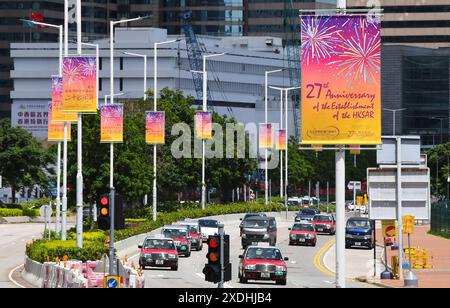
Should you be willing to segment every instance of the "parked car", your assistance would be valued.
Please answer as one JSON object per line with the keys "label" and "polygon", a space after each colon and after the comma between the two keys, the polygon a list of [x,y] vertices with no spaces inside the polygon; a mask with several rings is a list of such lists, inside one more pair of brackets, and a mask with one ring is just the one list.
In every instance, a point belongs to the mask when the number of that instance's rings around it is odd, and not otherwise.
{"label": "parked car", "polygon": [[276,221],[274,217],[267,217],[255,216],[247,219],[243,221],[241,239],[241,243],[244,250],[250,245],[256,245],[261,242],[266,242],[273,246],[276,244],[277,238],[277,226]]}
{"label": "parked car", "polygon": [[317,233],[324,233],[328,234],[333,235],[336,233],[336,223],[333,215],[327,214],[321,214],[319,215],[315,215],[313,218],[313,222],[315,229]]}
{"label": "parked car", "polygon": [[312,221],[313,218],[317,213],[315,209],[301,209],[298,213],[295,218],[295,222],[299,222],[303,220]]}
{"label": "parked car", "polygon": [[353,217],[348,219],[346,227],[346,248],[355,247],[366,247],[370,249],[373,249],[375,245],[374,236],[375,229],[375,225],[374,221],[364,217]]}
{"label": "parked car", "polygon": [[182,256],[190,257],[191,253],[191,239],[188,232],[188,228],[186,226],[166,225],[161,229],[161,233],[167,238],[173,239],[179,255],[184,255]]}
{"label": "parked car", "polygon": [[197,251],[202,250],[203,246],[203,238],[201,234],[201,230],[199,224],[199,222],[195,220],[191,220],[187,221],[181,221],[176,223],[175,225],[177,225],[186,226],[188,229],[188,233],[191,238],[191,247],[197,250]]}
{"label": "parked car", "polygon": [[173,270],[178,270],[178,253],[174,241],[170,238],[154,236],[155,237],[149,237],[145,239],[143,244],[138,246],[140,250],[139,265],[143,269],[148,266],[151,267],[169,267]]}
{"label": "parked car", "polygon": [[218,234],[219,230],[218,231],[218,226],[219,222],[217,220],[211,219],[200,219],[198,221],[200,228],[202,236],[203,241],[206,242],[206,241],[210,235],[213,235]]}
{"label": "parked car", "polygon": [[317,240],[317,234],[315,230],[314,226],[311,222],[307,221],[302,221],[304,222],[295,223],[292,228],[289,228],[290,232],[289,237],[289,245],[305,245],[316,246]]}
{"label": "parked car", "polygon": [[264,247],[258,246],[248,246],[244,254],[239,256],[240,260],[239,267],[238,276],[240,283],[246,283],[250,280],[274,281],[280,285],[287,285],[287,265],[285,261],[290,260],[287,258],[283,258],[281,251],[279,248],[271,246]]}

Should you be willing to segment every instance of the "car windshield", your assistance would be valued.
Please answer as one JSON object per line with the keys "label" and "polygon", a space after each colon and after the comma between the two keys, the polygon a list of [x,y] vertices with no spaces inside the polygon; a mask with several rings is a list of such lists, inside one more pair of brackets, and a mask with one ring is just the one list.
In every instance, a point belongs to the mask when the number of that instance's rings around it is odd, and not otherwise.
{"label": "car windshield", "polygon": [[176,229],[163,229],[162,234],[164,234],[165,237],[172,238],[182,238],[187,237],[187,233],[186,230]]}
{"label": "car windshield", "polygon": [[315,221],[322,222],[332,222],[332,217],[328,216],[318,215],[319,216],[315,216],[313,220]]}
{"label": "car windshield", "polygon": [[347,227],[350,228],[354,228],[369,229],[370,227],[370,222],[367,220],[349,220],[347,223]]}
{"label": "car windshield", "polygon": [[297,231],[315,231],[314,226],[311,224],[295,224],[292,229],[292,230]]}
{"label": "car windshield", "polygon": [[254,229],[261,228],[267,228],[269,221],[267,220],[260,220],[248,219],[243,222],[243,227],[246,228],[256,228]]}
{"label": "car windshield", "polygon": [[218,222],[215,220],[201,220],[200,219],[199,224],[202,227],[217,228],[218,226]]}
{"label": "car windshield", "polygon": [[280,250],[276,248],[263,248],[256,247],[252,248],[249,248],[247,251],[246,258],[249,259],[255,259],[274,260],[282,260],[282,256]]}
{"label": "car windshield", "polygon": [[302,215],[314,215],[317,213],[313,210],[309,209],[303,209],[305,210],[301,210],[299,214]]}
{"label": "car windshield", "polygon": [[157,239],[149,239],[145,241],[144,249],[161,249],[174,250],[175,248],[173,241]]}
{"label": "car windshield", "polygon": [[187,225],[189,233],[193,233],[198,234],[199,232],[198,228],[194,225],[189,225],[188,227]]}

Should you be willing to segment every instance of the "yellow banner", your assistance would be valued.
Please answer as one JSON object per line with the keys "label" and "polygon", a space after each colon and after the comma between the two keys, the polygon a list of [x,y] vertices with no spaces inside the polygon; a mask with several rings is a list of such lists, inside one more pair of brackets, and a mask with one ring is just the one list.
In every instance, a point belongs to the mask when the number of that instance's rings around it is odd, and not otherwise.
{"label": "yellow banner", "polygon": [[[51,120],[52,118],[52,102],[49,102],[48,105],[48,142],[59,142],[64,141],[64,123],[62,122],[55,122]],[[71,141],[71,124],[69,121],[67,124],[67,141]]]}

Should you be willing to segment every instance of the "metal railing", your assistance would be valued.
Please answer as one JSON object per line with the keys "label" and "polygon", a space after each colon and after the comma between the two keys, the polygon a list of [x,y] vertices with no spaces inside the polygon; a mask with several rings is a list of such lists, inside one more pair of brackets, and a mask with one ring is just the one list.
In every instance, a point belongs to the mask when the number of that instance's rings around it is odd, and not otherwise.
{"label": "metal railing", "polygon": [[450,201],[446,201],[448,202],[444,202],[436,203],[432,204],[431,213],[431,232],[435,234],[445,236],[450,238]]}

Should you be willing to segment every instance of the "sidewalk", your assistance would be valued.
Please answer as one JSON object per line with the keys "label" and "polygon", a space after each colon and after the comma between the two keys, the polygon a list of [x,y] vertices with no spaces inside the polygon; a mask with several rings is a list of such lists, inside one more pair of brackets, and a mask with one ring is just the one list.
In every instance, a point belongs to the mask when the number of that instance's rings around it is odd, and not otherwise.
{"label": "sidewalk", "polygon": [[[411,247],[418,247],[421,249],[426,249],[428,254],[428,262],[431,267],[430,269],[417,269],[413,270],[419,282],[419,288],[450,288],[450,240],[427,234],[430,228],[428,224],[423,226],[416,226],[413,235],[411,235]],[[383,280],[375,279],[373,282],[382,284],[391,287],[403,287],[403,281],[395,280]],[[398,255],[398,251],[392,251],[388,246],[388,262],[391,263],[391,257]],[[381,230],[377,230],[377,238],[381,238]],[[405,235],[404,240],[404,246],[407,247],[407,238]]]}

